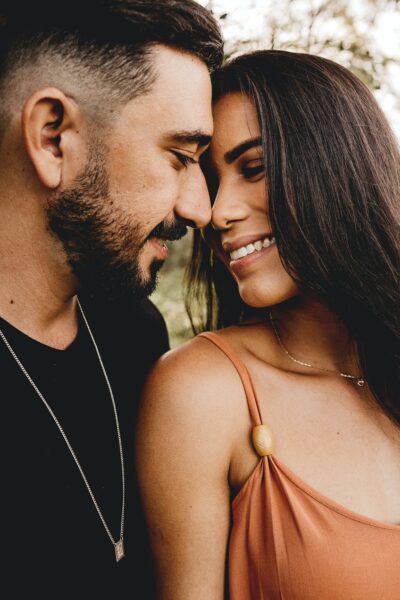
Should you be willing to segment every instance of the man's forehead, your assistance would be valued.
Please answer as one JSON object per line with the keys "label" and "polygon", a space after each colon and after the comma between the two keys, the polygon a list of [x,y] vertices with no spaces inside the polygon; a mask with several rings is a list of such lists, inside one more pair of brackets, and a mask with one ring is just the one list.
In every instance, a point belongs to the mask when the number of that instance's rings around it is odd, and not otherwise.
{"label": "man's forehead", "polygon": [[168,134],[179,142],[194,143],[201,145],[208,144],[213,130],[212,108],[211,103],[212,99],[211,80],[207,67],[201,60],[187,52],[183,52],[165,47],[161,47],[155,55],[154,62],[156,77],[149,90],[130,101],[123,111],[137,131],[141,129],[149,129],[165,138]]}
{"label": "man's forehead", "polygon": [[155,77],[150,90],[143,97],[157,98],[161,105],[168,105],[171,110],[176,106],[181,110],[189,110],[193,107],[207,104],[207,109],[211,110],[211,78],[206,65],[197,57],[187,52],[163,47],[155,55],[153,65]]}

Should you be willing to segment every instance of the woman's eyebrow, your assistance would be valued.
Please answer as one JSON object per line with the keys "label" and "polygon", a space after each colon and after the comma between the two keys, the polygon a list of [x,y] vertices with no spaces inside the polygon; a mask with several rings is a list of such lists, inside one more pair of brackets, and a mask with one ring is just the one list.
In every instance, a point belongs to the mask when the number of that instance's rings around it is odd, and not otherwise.
{"label": "woman's eyebrow", "polygon": [[224,154],[224,158],[227,164],[231,164],[233,162],[242,154],[249,149],[253,147],[261,145],[261,137],[256,137],[258,138],[253,138],[245,141],[228,151]]}

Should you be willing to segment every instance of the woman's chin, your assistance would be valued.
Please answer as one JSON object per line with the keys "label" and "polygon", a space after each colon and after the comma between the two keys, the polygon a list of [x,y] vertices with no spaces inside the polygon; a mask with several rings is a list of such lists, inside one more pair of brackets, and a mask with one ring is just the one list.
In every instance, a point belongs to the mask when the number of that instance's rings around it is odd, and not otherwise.
{"label": "woman's chin", "polygon": [[289,281],[284,282],[280,285],[270,286],[250,285],[244,282],[239,285],[239,293],[244,303],[250,307],[255,308],[262,308],[276,305],[286,301],[298,295],[299,293],[299,289],[292,279],[289,278]]}

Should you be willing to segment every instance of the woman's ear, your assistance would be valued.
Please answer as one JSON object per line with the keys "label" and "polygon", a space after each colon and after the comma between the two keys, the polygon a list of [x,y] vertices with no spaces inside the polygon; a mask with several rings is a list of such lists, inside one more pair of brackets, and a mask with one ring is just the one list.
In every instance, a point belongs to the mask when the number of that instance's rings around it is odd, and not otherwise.
{"label": "woman's ear", "polygon": [[42,185],[50,189],[56,189],[63,180],[76,177],[85,161],[86,145],[83,134],[84,128],[84,119],[76,103],[65,95],[62,91],[56,88],[44,88],[37,91],[28,98],[23,108],[21,121],[22,133],[26,151]]}

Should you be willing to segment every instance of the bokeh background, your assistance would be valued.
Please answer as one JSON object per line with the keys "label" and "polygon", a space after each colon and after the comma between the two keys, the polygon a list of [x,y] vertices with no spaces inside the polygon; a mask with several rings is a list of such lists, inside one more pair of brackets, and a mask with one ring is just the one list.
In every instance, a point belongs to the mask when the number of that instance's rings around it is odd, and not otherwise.
{"label": "bokeh background", "polygon": [[[319,54],[336,61],[349,68],[371,88],[400,140],[400,0],[199,0],[200,4],[210,9],[219,21],[224,35],[226,58],[244,52],[262,48],[271,48]],[[189,233],[185,238],[170,245],[170,254],[160,274],[158,287],[152,298],[165,317],[170,334],[171,347],[175,346],[193,336],[183,303],[183,280],[185,267],[190,256],[191,236]]]}

